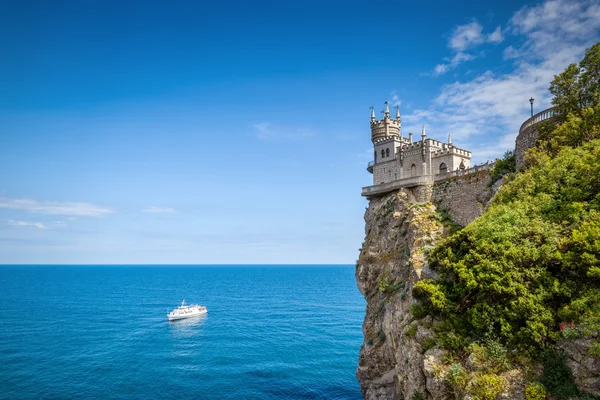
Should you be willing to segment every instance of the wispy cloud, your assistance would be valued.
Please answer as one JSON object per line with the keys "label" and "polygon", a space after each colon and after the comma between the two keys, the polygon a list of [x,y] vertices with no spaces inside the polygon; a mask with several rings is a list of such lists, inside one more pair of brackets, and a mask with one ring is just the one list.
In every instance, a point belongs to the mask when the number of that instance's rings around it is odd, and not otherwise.
{"label": "wispy cloud", "polygon": [[[550,0],[534,6],[526,6],[517,11],[508,22],[508,33],[514,35],[515,43],[504,50],[505,54],[509,53],[515,58],[513,72],[504,74],[487,71],[467,81],[457,82],[443,86],[440,94],[427,110],[417,110],[403,118],[408,124],[429,123],[432,127],[431,132],[451,133],[457,144],[467,148],[471,136],[485,134],[493,138],[485,149],[480,149],[486,154],[499,156],[507,149],[512,148],[520,125],[528,116],[529,104],[528,99],[533,96],[536,100],[536,109],[541,110],[550,104],[549,82],[569,64],[579,62],[587,48],[600,39],[600,4],[593,0]],[[472,39],[457,42],[458,49],[478,40]],[[476,146],[471,148],[477,157]]]}
{"label": "wispy cloud", "polygon": [[252,126],[256,133],[257,138],[261,140],[288,139],[297,139],[309,137],[317,135],[312,130],[304,128],[285,127],[274,124],[270,122],[261,122]]}
{"label": "wispy cloud", "polygon": [[25,227],[41,229],[47,229],[47,225],[46,227],[43,223],[37,222],[30,222],[24,221],[8,220],[8,225],[16,227]]}
{"label": "wispy cloud", "polygon": [[466,52],[466,51],[474,48],[484,43],[501,43],[504,39],[504,35],[499,25],[492,33],[488,34],[483,33],[483,27],[475,18],[472,21],[467,24],[456,26],[448,42],[448,46],[454,54],[450,57],[444,59],[445,63],[438,64],[434,68],[433,75],[437,76],[442,75],[455,68],[462,63],[478,58],[474,55]]}
{"label": "wispy cloud", "polygon": [[15,199],[0,197],[0,208],[11,209],[39,214],[74,216],[85,216],[98,217],[113,213],[114,210],[104,207],[94,205],[89,203],[79,202],[58,202],[38,201],[30,199],[16,198]]}
{"label": "wispy cloud", "polygon": [[394,90],[392,93],[391,91],[392,105],[395,106],[399,106],[403,103],[402,102],[397,94],[396,90],[395,92]]}
{"label": "wispy cloud", "polygon": [[154,206],[143,209],[142,212],[147,213],[174,213],[178,212],[175,209],[167,207],[161,207]]}

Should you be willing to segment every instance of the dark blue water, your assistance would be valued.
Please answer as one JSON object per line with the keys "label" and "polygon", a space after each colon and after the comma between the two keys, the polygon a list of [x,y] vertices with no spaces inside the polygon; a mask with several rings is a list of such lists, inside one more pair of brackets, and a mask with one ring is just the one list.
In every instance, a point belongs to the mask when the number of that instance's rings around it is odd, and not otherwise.
{"label": "dark blue water", "polygon": [[[362,397],[354,376],[362,337],[361,326],[364,313],[364,301],[356,287],[353,266],[299,267],[220,266],[214,267],[163,266],[159,267],[99,266],[1,266],[0,271],[0,398],[187,398],[210,399],[358,399]],[[183,300],[208,306],[207,317],[168,323],[166,314]]]}

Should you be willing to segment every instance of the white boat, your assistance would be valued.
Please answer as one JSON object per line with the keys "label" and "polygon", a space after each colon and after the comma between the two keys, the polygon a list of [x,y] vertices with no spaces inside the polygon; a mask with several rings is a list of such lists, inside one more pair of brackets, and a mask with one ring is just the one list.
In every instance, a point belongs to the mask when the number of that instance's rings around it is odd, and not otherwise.
{"label": "white boat", "polygon": [[207,310],[205,306],[201,306],[196,304],[190,305],[185,305],[185,300],[183,300],[180,306],[169,313],[168,316],[169,321],[171,321],[189,318],[200,316],[206,314]]}

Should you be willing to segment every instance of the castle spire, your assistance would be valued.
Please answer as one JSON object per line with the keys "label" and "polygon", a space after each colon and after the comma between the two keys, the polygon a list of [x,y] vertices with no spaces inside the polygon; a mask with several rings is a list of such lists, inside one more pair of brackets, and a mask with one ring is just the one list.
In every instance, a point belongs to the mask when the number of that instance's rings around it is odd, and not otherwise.
{"label": "castle spire", "polygon": [[389,117],[390,114],[388,101],[386,101],[385,104],[386,108],[385,106],[385,117]]}
{"label": "castle spire", "polygon": [[396,120],[399,121],[400,121],[400,117],[399,106],[397,105],[395,106],[396,110]]}
{"label": "castle spire", "polygon": [[452,143],[451,134],[449,134],[448,137],[448,144],[451,145]]}
{"label": "castle spire", "polygon": [[371,121],[375,121],[376,119],[374,108],[374,106],[372,106],[370,107],[372,112],[371,113]]}
{"label": "castle spire", "polygon": [[421,135],[423,139],[426,137],[425,125],[423,125],[422,128],[422,133]]}

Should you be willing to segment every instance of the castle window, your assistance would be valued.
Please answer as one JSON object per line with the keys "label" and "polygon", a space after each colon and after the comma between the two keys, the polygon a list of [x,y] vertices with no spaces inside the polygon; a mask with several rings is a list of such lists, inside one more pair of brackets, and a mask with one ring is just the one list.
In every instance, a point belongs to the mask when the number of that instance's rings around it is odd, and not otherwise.
{"label": "castle window", "polygon": [[411,176],[415,177],[417,173],[416,169],[416,165],[414,164],[413,164],[411,166]]}
{"label": "castle window", "polygon": [[445,163],[441,163],[439,167],[439,172],[440,174],[444,174],[448,172],[448,171],[447,167]]}
{"label": "castle window", "polygon": [[386,157],[385,156],[385,150],[382,149],[381,154],[382,154],[382,158]]}
{"label": "castle window", "polygon": [[386,157],[389,157],[390,156],[390,152],[388,147],[386,150]]}

